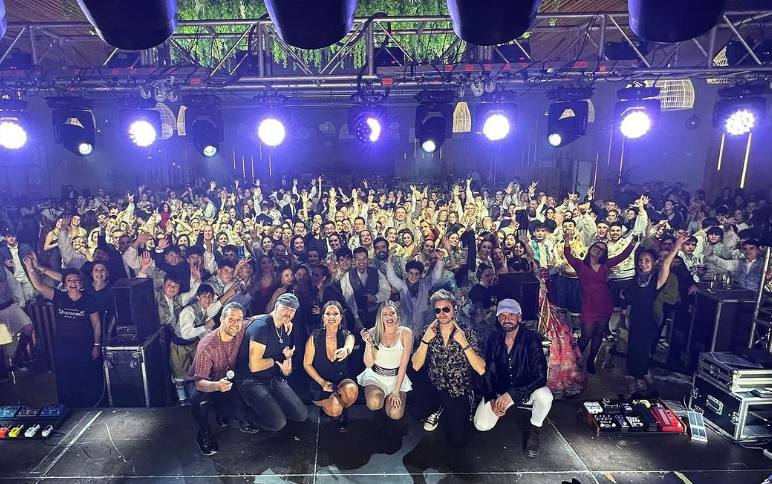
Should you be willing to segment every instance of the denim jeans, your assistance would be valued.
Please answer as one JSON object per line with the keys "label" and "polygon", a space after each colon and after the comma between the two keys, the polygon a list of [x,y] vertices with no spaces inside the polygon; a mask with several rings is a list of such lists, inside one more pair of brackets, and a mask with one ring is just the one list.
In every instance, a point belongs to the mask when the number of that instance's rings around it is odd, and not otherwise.
{"label": "denim jeans", "polygon": [[284,379],[272,378],[270,379],[248,379],[238,382],[238,390],[244,400],[254,412],[255,423],[261,428],[268,431],[278,431],[286,425],[287,420],[299,422],[305,421],[308,416],[308,409]]}

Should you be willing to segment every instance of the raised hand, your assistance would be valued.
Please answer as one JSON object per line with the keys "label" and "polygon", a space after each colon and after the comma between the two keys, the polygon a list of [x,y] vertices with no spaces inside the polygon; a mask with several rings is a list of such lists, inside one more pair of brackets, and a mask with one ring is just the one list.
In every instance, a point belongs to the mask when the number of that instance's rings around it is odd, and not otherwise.
{"label": "raised hand", "polygon": [[145,251],[140,257],[140,273],[146,273],[153,263],[153,260],[149,252]]}

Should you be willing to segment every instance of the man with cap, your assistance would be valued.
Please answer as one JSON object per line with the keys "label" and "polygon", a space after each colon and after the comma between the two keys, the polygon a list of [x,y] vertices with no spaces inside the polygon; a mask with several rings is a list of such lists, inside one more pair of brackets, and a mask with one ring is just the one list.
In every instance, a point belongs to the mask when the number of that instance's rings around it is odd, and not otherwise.
{"label": "man with cap", "polygon": [[492,429],[500,417],[504,416],[509,408],[514,405],[532,405],[530,427],[524,451],[528,457],[535,457],[539,451],[539,437],[540,429],[551,407],[553,396],[547,385],[547,361],[542,349],[542,338],[538,333],[520,325],[522,313],[519,303],[512,299],[504,299],[498,303],[496,314],[500,326],[490,337],[486,353],[485,394],[475,413],[474,420],[475,427],[482,432]]}
{"label": "man with cap", "polygon": [[237,357],[236,370],[236,386],[245,401],[254,411],[256,426],[269,431],[277,431],[283,428],[289,420],[299,422],[306,421],[308,414],[307,408],[285,380],[293,371],[292,359],[296,346],[294,339],[292,320],[299,305],[299,299],[292,293],[283,293],[277,300],[274,310],[268,314],[257,316],[247,329]]}
{"label": "man with cap", "polygon": [[0,244],[0,260],[12,273],[22,289],[25,301],[21,303],[22,307],[26,301],[33,299],[37,294],[26,272],[26,268],[22,261],[25,256],[32,252],[32,248],[28,244],[20,243],[17,239],[17,233],[15,228],[9,226],[4,228],[2,234],[4,239]]}
{"label": "man with cap", "polygon": [[14,336],[18,335],[18,340],[14,349],[9,348],[5,349],[12,354],[13,365],[21,367],[32,357],[33,350],[36,345],[36,339],[31,319],[23,309],[27,302],[33,299],[37,293],[31,283],[25,266],[22,262],[23,258],[32,252],[31,246],[17,242],[16,231],[11,227],[7,227],[2,230],[4,239],[0,244],[0,323],[5,322]]}

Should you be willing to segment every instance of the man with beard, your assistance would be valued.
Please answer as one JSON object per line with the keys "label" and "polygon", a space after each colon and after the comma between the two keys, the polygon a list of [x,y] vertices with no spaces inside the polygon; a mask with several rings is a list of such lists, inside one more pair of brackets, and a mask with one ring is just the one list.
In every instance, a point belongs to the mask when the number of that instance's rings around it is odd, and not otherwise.
{"label": "man with beard", "polygon": [[235,369],[238,352],[245,334],[244,309],[239,303],[232,302],[225,305],[222,311],[221,326],[215,331],[211,332],[202,338],[198,345],[191,370],[193,383],[189,390],[192,412],[199,428],[196,440],[201,452],[208,456],[218,452],[218,445],[209,427],[209,412],[213,406],[220,418],[234,420],[243,433],[256,433],[258,429],[245,419],[247,412],[240,395],[232,387],[232,375],[227,374]]}
{"label": "man with beard", "polygon": [[509,408],[516,405],[532,405],[530,427],[524,449],[527,457],[534,457],[538,454],[540,446],[540,430],[552,404],[553,396],[547,385],[547,361],[542,349],[542,339],[538,333],[520,325],[522,314],[519,303],[512,299],[504,299],[498,303],[496,314],[501,329],[491,335],[486,353],[485,394],[474,415],[474,424],[479,431],[487,431],[493,428],[500,417],[504,416]]}
{"label": "man with beard", "polygon": [[[428,302],[430,290],[441,277],[444,264],[440,258],[434,265],[430,272],[424,277],[424,264],[415,260],[408,261],[405,266],[406,276],[405,280],[398,277],[393,268],[393,263],[390,259],[386,265],[386,277],[391,286],[400,292],[400,321],[417,334],[430,318]],[[414,344],[419,343],[414,340]]]}
{"label": "man with beard", "polygon": [[285,380],[293,371],[293,357],[296,346],[293,333],[293,319],[299,305],[299,299],[292,293],[285,293],[278,297],[274,310],[269,314],[257,316],[247,330],[243,341],[238,353],[236,367],[236,384],[241,395],[254,412],[257,426],[267,431],[277,431],[283,428],[288,420],[298,422],[305,421],[308,415],[307,408]]}
{"label": "man with beard", "polygon": [[379,271],[373,267],[369,267],[368,250],[360,246],[353,250],[354,262],[354,267],[348,270],[340,279],[341,290],[347,306],[354,318],[356,327],[369,329],[374,326],[377,309],[380,304],[389,298],[391,289],[385,276],[381,275]]}
{"label": "man with beard", "polygon": [[386,275],[387,266],[391,266],[394,272],[400,279],[404,279],[404,272],[403,268],[405,262],[403,257],[391,255],[389,250],[390,246],[389,241],[381,237],[377,237],[373,243],[375,255],[373,262],[374,267],[382,274]]}

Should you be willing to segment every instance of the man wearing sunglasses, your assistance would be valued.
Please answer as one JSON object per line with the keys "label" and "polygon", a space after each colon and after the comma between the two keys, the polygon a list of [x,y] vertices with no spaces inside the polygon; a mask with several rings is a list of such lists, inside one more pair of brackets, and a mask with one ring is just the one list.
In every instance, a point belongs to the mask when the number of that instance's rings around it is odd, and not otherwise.
{"label": "man wearing sunglasses", "polygon": [[498,330],[494,332],[488,342],[486,354],[485,394],[475,413],[474,420],[475,427],[481,431],[487,431],[493,428],[500,417],[504,416],[509,408],[514,405],[533,405],[531,413],[530,427],[524,451],[528,457],[535,457],[539,451],[539,437],[540,429],[551,407],[553,396],[547,385],[547,361],[542,349],[541,335],[520,325],[522,314],[519,303],[512,299],[504,299],[498,303],[496,314],[499,324]]}
{"label": "man wearing sunglasses", "polygon": [[[454,295],[447,290],[441,289],[434,293],[429,301],[437,318],[422,330],[419,345],[412,358],[412,366],[416,373],[415,378],[411,376],[413,383],[414,404],[410,409],[416,418],[424,421],[424,430],[429,431],[436,430],[442,416],[443,426],[446,430],[449,445],[454,448],[463,447],[468,441],[471,428],[470,422],[473,400],[472,371],[480,375],[485,374],[485,361],[480,355],[478,336],[473,329],[456,320]],[[426,366],[425,372],[420,371]]]}

